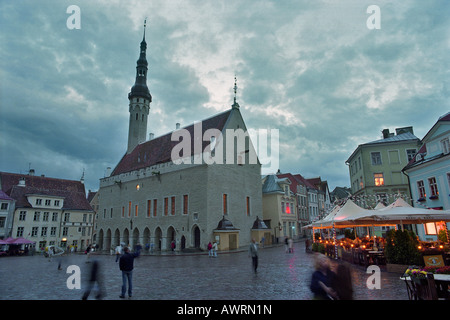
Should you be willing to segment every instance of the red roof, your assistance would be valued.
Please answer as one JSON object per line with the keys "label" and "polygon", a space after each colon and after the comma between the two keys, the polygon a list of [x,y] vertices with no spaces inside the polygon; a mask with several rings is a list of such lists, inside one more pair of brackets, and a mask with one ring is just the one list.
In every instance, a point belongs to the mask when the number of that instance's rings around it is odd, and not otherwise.
{"label": "red roof", "polygon": [[[113,171],[112,176],[144,168],[157,164],[171,161],[171,152],[174,147],[182,141],[171,141],[172,132],[148,141],[138,145],[131,153],[125,154]],[[233,109],[227,111],[216,115],[201,122],[202,129],[201,138],[207,129],[217,129],[222,131]],[[191,138],[191,155],[196,154],[194,148],[194,124],[184,128],[189,131]],[[208,141],[202,141],[202,147],[201,152],[211,143]]]}
{"label": "red roof", "polygon": [[[35,194],[45,196],[52,196],[64,198],[64,202],[63,209],[76,210],[87,210],[92,211],[92,208],[86,198],[85,189],[84,184],[79,181],[59,179],[40,176],[38,176],[0,172],[1,189],[12,198],[16,200],[16,208],[21,207],[32,207],[27,199],[27,195]],[[23,179],[25,180],[24,186],[19,186],[19,181]]]}

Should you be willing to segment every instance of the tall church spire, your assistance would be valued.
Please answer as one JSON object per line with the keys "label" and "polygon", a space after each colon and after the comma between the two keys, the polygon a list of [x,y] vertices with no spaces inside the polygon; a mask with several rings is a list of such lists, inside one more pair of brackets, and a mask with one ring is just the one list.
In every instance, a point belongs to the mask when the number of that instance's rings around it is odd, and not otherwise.
{"label": "tall church spire", "polygon": [[241,108],[240,107],[236,100],[237,100],[237,79],[235,74],[234,81],[235,79],[234,86],[234,102],[232,106],[232,108],[237,109]]}
{"label": "tall church spire", "polygon": [[127,153],[131,153],[136,146],[141,143],[146,141],[147,129],[147,123],[152,97],[147,86],[147,79],[148,63],[146,57],[147,44],[145,40],[146,19],[144,22],[144,33],[142,42],[140,44],[140,53],[136,68],[136,76],[135,83],[131,89],[130,93],[128,94],[130,118],[129,121],[129,129]]}
{"label": "tall church spire", "polygon": [[136,74],[136,78],[135,83],[131,90],[129,94],[129,99],[132,97],[145,97],[151,101],[151,95],[147,86],[147,79],[148,63],[146,58],[146,54],[147,44],[145,40],[146,19],[144,22],[144,33],[142,42],[140,44],[140,53],[138,61],[137,59]]}

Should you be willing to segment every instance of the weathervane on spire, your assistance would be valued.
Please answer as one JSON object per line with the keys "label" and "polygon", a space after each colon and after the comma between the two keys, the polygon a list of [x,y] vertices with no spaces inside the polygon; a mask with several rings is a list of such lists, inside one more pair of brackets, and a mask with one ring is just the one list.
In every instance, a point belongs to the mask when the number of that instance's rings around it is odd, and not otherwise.
{"label": "weathervane on spire", "polygon": [[145,41],[145,34],[146,24],[147,16],[144,21],[144,36],[143,37]]}
{"label": "weathervane on spire", "polygon": [[237,78],[235,74],[234,81],[235,79],[234,86],[234,105],[233,103],[232,108],[238,108],[240,107],[236,100],[237,100]]}
{"label": "weathervane on spire", "polygon": [[234,103],[236,103],[236,101],[237,95],[236,97],[237,91],[237,78],[235,74],[234,81],[235,79],[234,86],[234,95],[235,93],[234,99]]}

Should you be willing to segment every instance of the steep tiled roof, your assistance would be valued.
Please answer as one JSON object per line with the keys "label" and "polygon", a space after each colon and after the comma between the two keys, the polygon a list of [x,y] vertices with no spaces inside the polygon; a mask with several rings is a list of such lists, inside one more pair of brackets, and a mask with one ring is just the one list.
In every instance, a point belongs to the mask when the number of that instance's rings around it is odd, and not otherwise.
{"label": "steep tiled roof", "polygon": [[262,192],[267,194],[268,193],[282,193],[284,192],[282,188],[279,186],[278,181],[279,181],[276,175],[268,175],[265,180],[262,188]]}
{"label": "steep tiled roof", "polygon": [[[171,155],[172,149],[181,141],[171,141],[172,132],[165,135],[153,139],[138,145],[131,153],[125,154],[113,171],[112,176],[148,167],[156,164],[168,162],[171,160]],[[202,139],[204,132],[209,129],[215,129],[222,130],[224,127],[233,109],[231,109],[216,115],[201,122],[202,127],[202,131],[200,139]],[[191,134],[191,155],[194,155],[194,124],[184,128]],[[208,141],[202,141],[202,152],[211,143]]]}
{"label": "steep tiled roof", "polygon": [[[31,204],[27,200],[27,195],[35,194],[45,196],[52,196],[64,198],[64,209],[75,210],[86,210],[93,211],[86,197],[84,184],[79,181],[60,179],[29,175],[0,172],[0,186],[2,190],[12,198],[16,200],[16,208],[23,207],[31,207]],[[19,182],[22,178],[25,181],[24,186],[19,186]]]}
{"label": "steep tiled roof", "polygon": [[0,191],[0,200],[15,200],[13,199],[6,194],[6,193],[1,190]]}

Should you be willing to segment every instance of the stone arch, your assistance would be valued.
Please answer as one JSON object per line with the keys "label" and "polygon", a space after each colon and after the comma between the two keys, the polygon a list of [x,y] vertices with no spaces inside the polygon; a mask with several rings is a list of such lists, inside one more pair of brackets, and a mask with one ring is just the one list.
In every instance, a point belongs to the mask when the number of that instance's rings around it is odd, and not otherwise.
{"label": "stone arch", "polygon": [[151,241],[151,233],[149,228],[147,226],[144,230],[143,235],[142,242],[143,240],[142,246],[147,249],[149,248]]}
{"label": "stone arch", "polygon": [[128,228],[125,228],[122,236],[122,240],[125,244],[126,246],[131,245],[130,243],[130,239],[129,232]]}
{"label": "stone arch", "polygon": [[181,237],[180,244],[180,250],[184,250],[186,247],[186,239],[184,235]]}
{"label": "stone arch", "polygon": [[171,245],[172,241],[175,241],[176,243],[176,231],[174,227],[172,226],[171,226],[167,229],[166,240],[166,248],[167,250],[171,250]]}
{"label": "stone arch", "polygon": [[132,236],[132,237],[130,245],[133,250],[139,243],[139,237],[140,233],[138,228],[137,227],[133,229]]}
{"label": "stone arch", "polygon": [[103,247],[104,241],[104,234],[103,229],[100,229],[97,236],[97,243],[102,250],[106,249]]}
{"label": "stone arch", "polygon": [[119,246],[121,241],[120,236],[120,231],[117,227],[114,233],[113,240],[114,247]]}
{"label": "stone arch", "polygon": [[192,246],[195,248],[200,248],[201,246],[201,233],[200,229],[198,225],[194,225],[192,229]]}
{"label": "stone arch", "polygon": [[105,250],[109,251],[111,248],[111,231],[108,227],[108,230],[106,232],[106,236],[104,240],[105,244]]}
{"label": "stone arch", "polygon": [[157,227],[155,230],[155,249],[160,251],[162,248],[162,232],[160,227]]}

